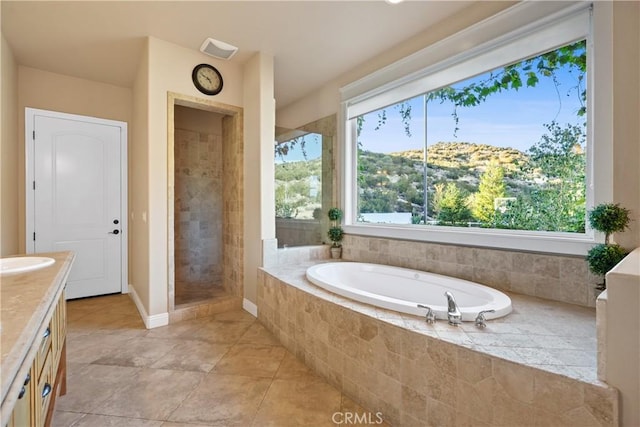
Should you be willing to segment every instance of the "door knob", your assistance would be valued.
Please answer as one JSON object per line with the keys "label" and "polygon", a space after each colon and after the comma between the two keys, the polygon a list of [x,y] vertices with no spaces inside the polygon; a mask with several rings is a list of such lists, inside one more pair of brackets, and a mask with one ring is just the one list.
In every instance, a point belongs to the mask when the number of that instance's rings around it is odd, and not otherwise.
{"label": "door knob", "polygon": [[115,225],[119,224],[119,220],[118,219],[114,219],[113,222],[113,224],[117,224]]}
{"label": "door knob", "polygon": [[110,234],[115,234],[115,235],[119,234],[120,231],[117,229],[116,229],[111,232],[107,232]]}

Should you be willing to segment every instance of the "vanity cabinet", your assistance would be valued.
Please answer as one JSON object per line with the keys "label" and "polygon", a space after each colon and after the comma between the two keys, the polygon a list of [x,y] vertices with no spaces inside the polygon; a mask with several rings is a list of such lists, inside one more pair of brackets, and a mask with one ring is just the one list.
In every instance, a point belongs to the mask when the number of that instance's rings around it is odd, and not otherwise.
{"label": "vanity cabinet", "polygon": [[63,292],[59,299],[52,316],[41,336],[35,356],[25,380],[23,387],[20,392],[10,420],[6,427],[33,427],[48,426],[52,418],[56,397],[66,393],[66,304]]}
{"label": "vanity cabinet", "polygon": [[[36,318],[37,324],[33,321],[30,328],[28,322],[21,327],[19,321],[20,313],[15,309],[10,319],[16,322],[9,322],[7,313],[2,312],[2,345],[8,344],[11,340],[15,341],[13,350],[2,354],[2,375],[14,373],[13,381],[2,384],[3,393],[2,410],[2,427],[36,427],[49,426],[55,409],[55,401],[57,397],[66,393],[66,305],[64,289],[64,282],[56,284],[55,280],[44,294],[45,300],[33,305],[42,310],[40,314],[35,313],[29,320]],[[54,275],[53,279],[66,280],[73,255],[61,256],[61,261],[68,260],[67,268]],[[3,311],[5,300],[5,294],[9,294],[4,275],[2,285]],[[16,302],[25,300],[23,296],[17,298]],[[12,331],[13,325],[22,330]],[[33,295],[25,289],[25,294]],[[16,293],[22,289],[15,288]]]}
{"label": "vanity cabinet", "polygon": [[32,367],[25,378],[24,384],[19,394],[18,400],[14,408],[9,426],[12,427],[21,427],[33,425],[32,421],[34,418],[32,415],[32,410],[34,399],[34,372]]}

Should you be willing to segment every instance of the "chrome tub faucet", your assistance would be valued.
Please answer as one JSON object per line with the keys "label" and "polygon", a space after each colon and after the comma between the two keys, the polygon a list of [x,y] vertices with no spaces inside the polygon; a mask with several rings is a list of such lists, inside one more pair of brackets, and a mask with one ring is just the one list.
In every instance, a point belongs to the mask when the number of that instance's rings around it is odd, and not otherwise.
{"label": "chrome tub faucet", "polygon": [[456,326],[462,323],[462,316],[460,312],[453,296],[450,291],[445,291],[445,295],[447,298],[448,308],[447,312],[448,318],[448,324]]}
{"label": "chrome tub faucet", "polygon": [[486,313],[493,313],[496,311],[493,309],[489,310],[480,311],[475,320],[475,325],[480,328],[485,328],[486,326],[486,319],[484,315]]}
{"label": "chrome tub faucet", "polygon": [[435,322],[436,318],[434,311],[429,307],[425,305],[421,304],[417,304],[417,307],[420,308],[426,309],[427,311],[425,318],[426,322],[430,324],[432,324]]}

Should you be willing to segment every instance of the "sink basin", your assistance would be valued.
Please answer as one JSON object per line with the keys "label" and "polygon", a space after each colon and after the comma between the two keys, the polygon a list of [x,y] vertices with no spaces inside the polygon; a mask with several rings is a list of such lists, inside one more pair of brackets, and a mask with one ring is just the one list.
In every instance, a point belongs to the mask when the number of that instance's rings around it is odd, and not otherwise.
{"label": "sink basin", "polygon": [[15,257],[11,258],[4,258],[0,259],[0,274],[21,273],[36,270],[47,267],[55,263],[54,258],[42,257]]}

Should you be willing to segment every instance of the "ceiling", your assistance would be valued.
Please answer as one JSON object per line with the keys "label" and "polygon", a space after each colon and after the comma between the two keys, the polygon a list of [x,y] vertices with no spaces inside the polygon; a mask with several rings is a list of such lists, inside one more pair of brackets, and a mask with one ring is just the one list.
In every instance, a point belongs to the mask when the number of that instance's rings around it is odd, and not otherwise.
{"label": "ceiling", "polygon": [[212,37],[239,47],[239,51],[230,61],[241,64],[258,51],[273,55],[275,62],[275,96],[279,107],[285,106],[368,60],[413,36],[469,5],[472,1],[408,1],[394,6],[382,0],[338,1],[45,1],[10,1],[2,0],[2,33],[11,47],[19,64],[58,73],[126,87],[131,87],[146,36],[152,36],[197,51],[205,38]]}

